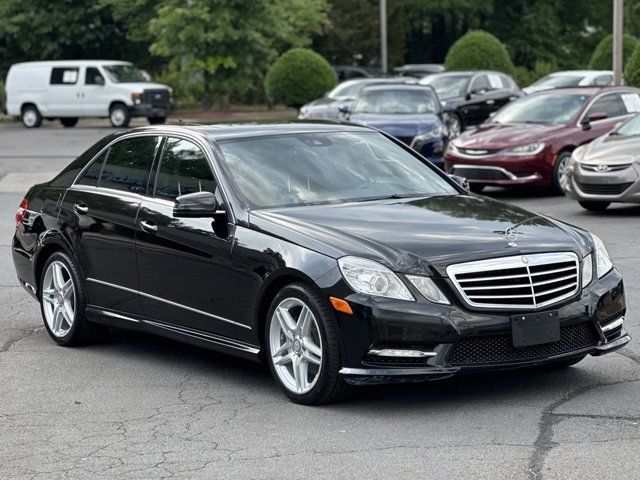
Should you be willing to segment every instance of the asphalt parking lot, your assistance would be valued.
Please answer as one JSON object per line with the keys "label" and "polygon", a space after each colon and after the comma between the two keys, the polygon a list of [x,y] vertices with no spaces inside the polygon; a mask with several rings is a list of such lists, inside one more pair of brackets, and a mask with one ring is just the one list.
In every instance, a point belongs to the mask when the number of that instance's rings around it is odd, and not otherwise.
{"label": "asphalt parking lot", "polygon": [[531,370],[469,376],[432,383],[361,388],[349,402],[321,407],[305,407],[289,403],[271,378],[266,367],[147,335],[115,331],[104,343],[77,349],[57,347],[43,329],[38,304],[17,284],[10,251],[14,213],[28,186],[47,179],[92,143],[113,130],[96,123],[86,126],[75,128],[48,127],[30,131],[14,124],[0,126],[0,379],[0,478],[40,479],[107,478],[300,478],[577,479],[638,478],[636,463],[640,441],[640,206],[614,206],[604,214],[587,213],[574,202],[535,190],[523,192],[488,191],[489,195],[588,229],[603,237],[619,271],[625,276],[628,305],[626,325],[634,339],[625,350],[599,358],[590,357],[568,370]]}

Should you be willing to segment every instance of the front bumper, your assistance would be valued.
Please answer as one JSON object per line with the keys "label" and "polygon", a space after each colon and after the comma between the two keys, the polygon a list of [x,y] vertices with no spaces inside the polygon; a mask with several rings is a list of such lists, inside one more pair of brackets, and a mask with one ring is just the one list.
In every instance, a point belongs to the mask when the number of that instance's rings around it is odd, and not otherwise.
{"label": "front bumper", "polygon": [[596,201],[630,203],[640,203],[640,163],[636,162],[621,170],[602,172],[587,170],[579,164],[574,162],[569,173],[569,180],[565,186],[565,192],[568,197],[580,201]]}
{"label": "front bumper", "polygon": [[482,156],[476,155],[466,155],[449,151],[445,155],[445,167],[447,172],[466,178],[471,183],[483,185],[508,186],[527,185],[550,185],[553,173],[553,159],[546,149],[536,155],[512,155],[490,154]]}
{"label": "front bumper", "polygon": [[148,103],[140,103],[129,106],[128,110],[131,117],[137,117],[166,118],[172,113],[173,109],[173,104],[169,103],[162,105],[155,105]]}
{"label": "front bumper", "polygon": [[[436,305],[426,301],[408,302],[366,298],[355,294],[347,298],[355,315],[338,314],[343,354],[343,366],[340,373],[349,384],[400,383],[439,379],[470,372],[519,368],[547,364],[588,355],[598,356],[619,349],[630,341],[630,337],[619,320],[626,312],[623,283],[618,271],[614,270],[586,288],[577,297],[546,309],[558,311],[562,335],[562,341],[552,343],[520,348],[513,347],[511,339],[511,317],[519,312],[476,312],[457,306]],[[370,351],[377,348],[418,349],[429,351],[430,355],[421,360],[372,358]]]}

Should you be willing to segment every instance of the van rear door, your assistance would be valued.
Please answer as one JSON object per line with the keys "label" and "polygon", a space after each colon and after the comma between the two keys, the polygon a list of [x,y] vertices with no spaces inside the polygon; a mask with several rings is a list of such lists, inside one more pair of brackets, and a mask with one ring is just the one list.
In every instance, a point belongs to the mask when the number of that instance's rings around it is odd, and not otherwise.
{"label": "van rear door", "polygon": [[46,111],[42,112],[43,116],[48,117],[78,117],[82,116],[82,104],[80,88],[80,73],[81,68],[78,66],[54,66],[51,70],[48,89],[46,97]]}

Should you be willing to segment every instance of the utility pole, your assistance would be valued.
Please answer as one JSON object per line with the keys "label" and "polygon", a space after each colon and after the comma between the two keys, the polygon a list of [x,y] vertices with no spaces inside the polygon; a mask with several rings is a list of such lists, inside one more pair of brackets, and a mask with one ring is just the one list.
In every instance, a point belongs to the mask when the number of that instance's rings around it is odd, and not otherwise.
{"label": "utility pole", "polygon": [[613,60],[612,60],[614,79],[614,85],[619,86],[622,82],[623,50],[623,0],[613,0]]}
{"label": "utility pole", "polygon": [[386,73],[388,72],[388,61],[387,38],[387,5],[386,0],[379,0],[380,20],[380,44],[381,66],[383,72]]}

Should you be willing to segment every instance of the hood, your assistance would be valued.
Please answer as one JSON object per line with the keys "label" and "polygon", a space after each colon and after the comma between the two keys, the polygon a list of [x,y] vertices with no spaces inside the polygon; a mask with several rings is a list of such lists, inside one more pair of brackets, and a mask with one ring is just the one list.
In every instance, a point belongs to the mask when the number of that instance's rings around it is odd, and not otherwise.
{"label": "hood", "polygon": [[329,97],[322,97],[311,102],[303,106],[306,107],[319,107],[330,106],[335,105],[337,109],[340,104],[346,103],[347,101]]}
{"label": "hood", "polygon": [[[465,195],[449,195],[415,199],[408,199],[302,207],[251,212],[251,226],[337,258],[346,255],[353,255],[376,260],[399,272],[421,274],[429,273],[446,276],[445,267],[450,264],[488,258],[546,251],[575,251],[581,258],[588,247],[584,236],[574,229],[558,222],[485,197]],[[517,226],[519,237],[511,247],[504,233],[507,228]]]}
{"label": "hood", "polygon": [[632,136],[606,135],[596,139],[585,147],[586,149],[582,162],[592,164],[615,165],[624,164],[628,164],[640,159],[640,136]]}
{"label": "hood", "polygon": [[495,123],[486,123],[478,126],[475,129],[465,132],[454,140],[454,145],[461,148],[494,150],[544,141],[550,136],[565,128],[565,125],[559,125],[524,123],[501,124]]}
{"label": "hood", "polygon": [[552,89],[553,87],[545,85],[541,85],[537,86],[531,85],[533,86],[526,87],[521,90],[526,94],[529,94],[541,91]]}
{"label": "hood", "polygon": [[440,119],[435,114],[371,114],[357,113],[349,115],[349,121],[363,125],[374,127],[394,137],[411,137],[431,131],[442,126]]}
{"label": "hood", "polygon": [[146,89],[165,89],[169,91],[170,87],[166,85],[152,82],[124,82],[120,83],[115,83],[114,85],[124,88],[133,92],[140,92]]}

